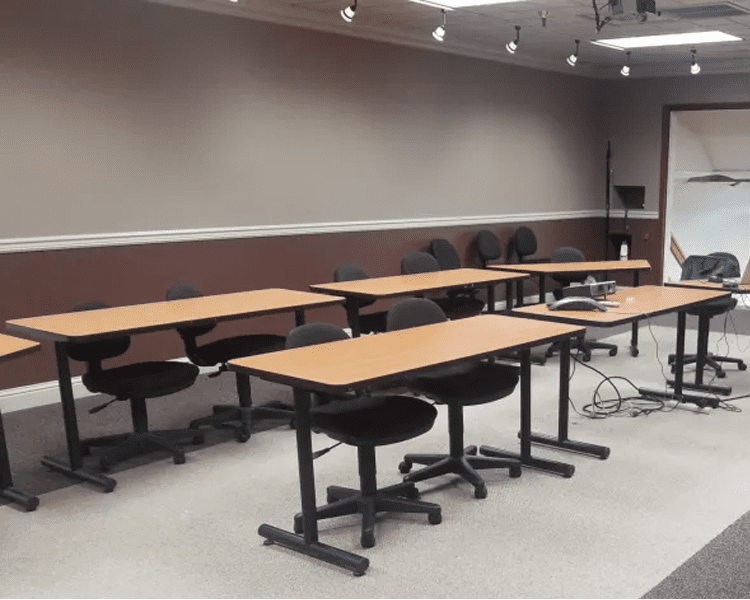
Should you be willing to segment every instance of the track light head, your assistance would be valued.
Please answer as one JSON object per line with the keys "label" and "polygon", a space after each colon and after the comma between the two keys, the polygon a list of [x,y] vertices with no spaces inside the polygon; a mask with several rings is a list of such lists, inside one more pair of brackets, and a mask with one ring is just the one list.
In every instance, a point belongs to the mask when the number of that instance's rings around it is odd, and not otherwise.
{"label": "track light head", "polygon": [[696,58],[696,50],[692,48],[691,53],[692,56],[691,61],[691,65],[690,70],[691,74],[696,75],[700,73],[701,69],[700,65],[697,63]]}
{"label": "track light head", "polygon": [[347,7],[340,11],[341,16],[347,23],[351,23],[355,16],[357,5],[357,0],[355,0],[353,5]]}
{"label": "track light head", "polygon": [[576,39],[575,41],[576,49],[574,53],[569,56],[566,60],[566,61],[571,67],[575,67],[577,63],[579,50],[580,40]]}
{"label": "track light head", "polygon": [[516,39],[506,44],[506,49],[510,54],[514,54],[517,50],[520,38],[520,31],[521,27],[516,25],[515,27],[516,33]]}
{"label": "track light head", "polygon": [[434,39],[439,42],[443,42],[445,36],[446,30],[446,11],[442,8],[442,25],[438,26],[432,33]]}
{"label": "track light head", "polygon": [[626,54],[626,59],[625,63],[622,68],[621,67],[620,73],[623,77],[627,77],[630,75],[630,71],[629,62],[631,53],[629,50]]}

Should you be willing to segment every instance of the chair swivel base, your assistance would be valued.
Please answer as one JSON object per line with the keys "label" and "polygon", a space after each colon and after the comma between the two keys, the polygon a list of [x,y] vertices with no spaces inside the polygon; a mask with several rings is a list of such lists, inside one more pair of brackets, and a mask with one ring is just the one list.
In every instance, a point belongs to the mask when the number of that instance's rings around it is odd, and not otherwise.
{"label": "chair swivel base", "polygon": [[185,451],[177,444],[189,437],[194,444],[200,444],[204,442],[203,433],[196,429],[182,430],[152,431],[106,436],[81,441],[83,455],[90,455],[91,447],[112,447],[99,460],[99,467],[101,471],[106,472],[110,470],[113,465],[133,457],[160,451],[166,451],[172,455],[174,464],[185,464]]}
{"label": "chair swivel base", "polygon": [[[571,344],[571,353],[575,351],[581,352],[583,362],[590,362],[592,350],[601,349],[605,349],[609,351],[609,356],[616,356],[619,348],[613,344],[585,339],[586,338],[575,338]],[[551,357],[560,350],[561,344],[555,341],[546,351],[544,355],[548,358]],[[637,356],[637,351],[634,355]]]}
{"label": "chair swivel base", "polygon": [[[721,363],[726,363],[737,364],[738,370],[743,371],[747,370],[747,365],[742,359],[729,357],[722,357],[716,356],[710,352],[703,358],[704,366],[714,370],[717,378],[726,378],[726,371],[722,368]],[[683,360],[683,365],[697,363],[697,355],[687,355]],[[672,365],[671,370],[672,374],[676,372],[676,367],[675,362],[676,358],[673,353],[668,356],[668,364]]]}
{"label": "chair swivel base", "polygon": [[[476,446],[468,446],[461,456],[453,456],[442,454],[407,454],[399,467],[400,472],[405,474],[404,482],[415,482],[446,474],[455,474],[460,476],[475,487],[475,498],[481,499],[486,498],[488,493],[486,483],[476,470],[495,468],[509,468],[509,477],[520,477],[522,472],[521,463],[518,459],[478,456]],[[413,473],[409,473],[414,463],[429,465]]]}
{"label": "chair swivel base", "polygon": [[289,420],[290,426],[294,424],[294,408],[279,402],[272,402],[259,406],[244,407],[228,405],[217,405],[212,407],[212,415],[190,421],[190,429],[197,429],[204,426],[233,429],[235,437],[241,443],[248,441],[251,436],[251,427],[253,421],[265,419],[280,419]]}
{"label": "chair swivel base", "polygon": [[[427,514],[429,523],[435,525],[442,521],[441,508],[438,504],[415,500],[420,494],[412,482],[403,482],[395,485],[379,489],[372,494],[365,494],[358,489],[335,486],[329,486],[327,490],[327,505],[316,508],[316,516],[318,520],[353,514],[362,514],[361,546],[367,548],[375,546],[374,526],[376,514],[380,512],[419,513]],[[294,519],[294,532],[300,535],[304,531],[302,514],[298,513]]]}

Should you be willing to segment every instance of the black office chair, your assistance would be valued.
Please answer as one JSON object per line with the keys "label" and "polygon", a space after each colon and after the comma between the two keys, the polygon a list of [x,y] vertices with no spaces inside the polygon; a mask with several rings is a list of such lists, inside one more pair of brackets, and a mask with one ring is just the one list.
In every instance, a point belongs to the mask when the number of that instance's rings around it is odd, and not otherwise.
{"label": "black office chair", "polygon": [[[456,319],[480,314],[484,308],[484,301],[466,293],[466,290],[449,290],[445,296],[439,296],[431,299],[439,305],[449,318]],[[406,253],[402,259],[401,268],[402,274],[410,274],[441,271],[441,266],[437,259],[430,253],[415,251]],[[446,261],[445,256],[450,254],[449,250],[439,241],[437,245],[440,249],[445,265],[455,265],[446,268],[460,268],[460,261],[454,248],[455,260]]]}
{"label": "black office chair", "polygon": [[[399,467],[401,472],[406,474],[405,481],[415,482],[450,473],[459,475],[475,487],[475,498],[486,498],[488,487],[476,470],[494,468],[509,468],[510,477],[521,476],[521,462],[515,459],[478,456],[476,446],[464,447],[463,407],[488,403],[509,396],[515,389],[519,380],[518,369],[503,364],[480,361],[436,370],[405,381],[404,386],[448,406],[449,454],[407,454]],[[447,321],[447,317],[437,304],[427,299],[411,298],[401,301],[392,307],[388,316],[388,330],[392,331]],[[429,466],[409,474],[414,463]]]}
{"label": "black office chair", "polygon": [[[362,547],[371,547],[375,545],[374,529],[375,517],[378,512],[426,513],[430,524],[441,523],[441,509],[439,505],[416,500],[420,494],[412,482],[404,482],[378,489],[376,478],[376,447],[401,442],[418,436],[430,430],[437,415],[435,407],[425,401],[409,396],[387,395],[351,395],[338,397],[315,395],[311,412],[311,428],[345,444],[357,446],[360,482],[359,489],[331,486],[327,490],[327,505],[316,508],[317,519],[324,519],[358,513],[362,515],[361,543]],[[340,327],[326,323],[309,323],[293,329],[287,337],[287,348],[295,348],[350,338]],[[296,533],[304,533],[302,513],[295,515],[294,528]]]}
{"label": "black office chair", "polygon": [[[536,235],[532,229],[522,226],[515,231],[513,238],[513,248],[518,258],[519,263],[537,263],[550,262],[550,258],[535,256],[538,247]],[[523,304],[524,292],[524,280],[519,280],[516,285],[517,293],[517,302],[519,305]]]}
{"label": "black office chair", "polygon": [[[696,354],[685,355],[683,364],[689,364],[696,363],[699,356],[703,356],[703,364],[713,369],[719,379],[727,376],[720,363],[736,364],[739,370],[746,370],[747,366],[742,359],[737,358],[716,356],[708,351],[709,326],[711,318],[727,313],[736,307],[737,299],[731,296],[725,299],[718,299],[695,308],[687,310],[687,314],[702,317],[699,321],[698,346]],[[691,255],[686,258],[682,266],[681,280],[706,279],[712,276],[719,279],[740,277],[740,263],[734,254],[722,252],[714,252],[705,256],[699,255]],[[676,370],[675,354],[669,354],[668,359],[673,374]]]}
{"label": "black office chair", "polygon": [[[187,356],[192,363],[200,367],[213,367],[218,365],[218,370],[207,376],[215,377],[226,371],[228,360],[284,349],[285,336],[269,334],[254,334],[234,336],[199,345],[197,338],[215,329],[215,322],[202,325],[176,328],[182,338]],[[235,372],[239,402],[238,406],[226,405],[217,405],[212,408],[213,414],[205,417],[193,420],[190,424],[191,429],[209,426],[233,429],[237,440],[243,443],[250,438],[252,421],[263,419],[283,419],[293,423],[294,409],[279,402],[258,406],[252,406],[250,380],[247,375]],[[183,283],[176,283],[166,293],[167,300],[177,300],[203,296],[194,285]]]}
{"label": "black office chair", "polygon": [[[93,415],[115,401],[129,401],[134,432],[85,439],[81,441],[82,452],[88,455],[93,447],[110,447],[99,459],[99,465],[102,471],[108,471],[114,464],[136,456],[157,451],[167,451],[172,455],[174,464],[185,463],[185,454],[180,443],[186,441],[198,444],[203,442],[202,432],[196,429],[149,431],[146,400],[169,395],[185,389],[193,385],[200,371],[195,365],[180,362],[162,361],[143,362],[105,369],[101,361],[124,354],[131,345],[128,335],[94,342],[66,343],[68,356],[74,360],[86,363],[86,371],[82,377],[83,384],[90,392],[110,395],[113,399],[90,410]],[[106,304],[99,302],[85,302],[72,307],[74,311],[81,311],[107,308]]]}
{"label": "black office chair", "polygon": [[[360,331],[364,334],[384,332],[386,328],[386,321],[387,311],[383,311],[363,313],[360,310],[375,303],[375,299],[358,299]],[[338,282],[343,281],[360,280],[367,279],[367,275],[363,269],[358,264],[347,264],[337,268],[334,273],[334,281]],[[352,328],[352,322],[348,325]]]}
{"label": "black office chair", "polygon": [[[609,356],[617,355],[618,347],[614,344],[588,340],[584,333],[572,340],[571,345],[571,351],[579,351],[583,361],[588,362],[591,358],[591,350],[604,349],[609,350]],[[585,255],[575,247],[559,247],[553,251],[550,257],[550,262],[554,263],[575,262],[586,262]],[[576,283],[582,283],[589,277],[589,273],[561,273],[550,276],[561,286],[552,292],[556,299],[562,298],[562,288]],[[544,354],[547,358],[551,357],[555,352],[559,351],[560,343],[556,342],[551,345]]]}
{"label": "black office chair", "polygon": [[495,234],[488,230],[480,230],[475,237],[475,249],[481,267],[486,269],[490,261],[499,260],[502,256],[502,248],[499,240]]}

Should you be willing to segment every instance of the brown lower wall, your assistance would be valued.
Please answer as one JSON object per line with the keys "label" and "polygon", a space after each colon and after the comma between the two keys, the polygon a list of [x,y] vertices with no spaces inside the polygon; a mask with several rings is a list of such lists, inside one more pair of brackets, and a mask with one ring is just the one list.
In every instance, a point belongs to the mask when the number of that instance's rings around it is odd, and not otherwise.
{"label": "brown lower wall", "polygon": [[[4,322],[9,319],[65,312],[78,301],[99,300],[112,305],[125,305],[163,300],[167,288],[178,280],[193,283],[207,295],[272,287],[306,290],[310,284],[331,281],[335,267],[348,262],[358,262],[370,276],[399,274],[401,258],[406,251],[426,248],[432,238],[444,237],[456,246],[466,266],[475,266],[471,242],[478,231],[486,228],[495,231],[506,249],[516,227],[523,225],[531,227],[537,235],[540,255],[548,255],[556,246],[571,245],[578,247],[592,260],[604,259],[604,219],[592,218],[481,226],[427,228],[158,244],[4,254],[0,255],[0,278],[4,283],[4,292],[0,307],[0,318]],[[0,365],[0,389],[53,380],[56,376],[53,345],[45,341],[41,352]],[[185,355],[177,332],[167,331],[135,336],[125,361],[173,358]],[[642,282],[660,281],[661,257],[655,220],[630,221],[634,242],[633,258],[647,258],[654,267],[651,277],[643,277]],[[294,325],[293,314],[220,324],[205,340],[237,333],[262,331],[285,333]],[[345,312],[339,308],[310,310],[308,320],[323,320],[345,325]],[[500,262],[515,262],[506,252]],[[528,294],[535,291],[534,286],[528,286]],[[497,298],[505,298],[500,289]]]}

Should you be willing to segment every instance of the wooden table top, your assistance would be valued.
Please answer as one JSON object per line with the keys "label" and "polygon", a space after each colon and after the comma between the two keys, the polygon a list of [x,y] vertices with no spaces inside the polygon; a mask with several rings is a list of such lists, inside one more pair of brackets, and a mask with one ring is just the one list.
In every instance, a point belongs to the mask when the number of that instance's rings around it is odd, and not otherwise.
{"label": "wooden table top", "polygon": [[563,273],[592,272],[607,271],[650,270],[650,265],[647,260],[637,259],[627,260],[592,261],[580,262],[536,263],[502,264],[488,265],[488,268],[500,270],[538,274]]}
{"label": "wooden table top", "polygon": [[750,293],[750,284],[746,283],[741,283],[735,284],[730,287],[725,287],[723,283],[710,282],[706,280],[686,280],[682,281],[666,282],[663,285],[673,287],[682,287],[702,289],[707,289],[723,291],[728,291],[732,293],[738,293],[743,294]]}
{"label": "wooden table top", "polygon": [[25,355],[40,349],[40,345],[38,342],[23,339],[3,334],[0,334],[0,359],[7,359]]}
{"label": "wooden table top", "polygon": [[475,285],[483,285],[521,279],[528,277],[526,273],[514,273],[483,269],[462,268],[432,272],[371,278],[359,280],[337,282],[311,285],[310,289],[317,292],[354,297],[363,297],[382,298],[409,295],[419,292],[437,291],[451,288]]}
{"label": "wooden table top", "polygon": [[617,289],[616,293],[607,296],[607,300],[619,302],[620,307],[609,307],[606,312],[583,310],[560,310],[552,311],[545,303],[515,309],[512,313],[533,318],[557,321],[582,325],[605,327],[620,325],[651,316],[656,316],[677,310],[686,309],[705,301],[730,296],[727,290],[707,290],[690,288],[670,287],[648,285],[644,286]]}
{"label": "wooden table top", "polygon": [[229,361],[229,368],[272,381],[315,391],[334,392],[364,387],[375,383],[385,384],[406,374],[415,374],[436,367],[457,363],[468,358],[486,357],[501,350],[512,350],[528,348],[579,334],[584,328],[560,323],[545,322],[497,314],[485,314],[477,316],[402,330],[276,352]]}
{"label": "wooden table top", "polygon": [[140,333],[173,328],[177,326],[205,323],[220,320],[231,320],[340,304],[345,299],[326,295],[300,291],[273,288],[267,289],[158,302],[52,315],[9,320],[6,325],[9,330],[23,333],[36,338],[58,341],[84,341],[117,335]]}

